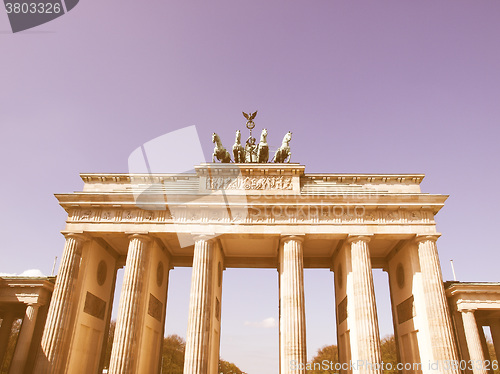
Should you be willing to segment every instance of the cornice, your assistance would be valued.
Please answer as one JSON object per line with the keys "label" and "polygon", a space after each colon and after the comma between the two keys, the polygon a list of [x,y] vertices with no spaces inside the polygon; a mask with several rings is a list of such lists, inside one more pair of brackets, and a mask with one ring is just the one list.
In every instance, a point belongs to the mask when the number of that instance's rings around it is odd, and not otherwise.
{"label": "cornice", "polygon": [[494,282],[468,282],[466,283],[460,282],[456,283],[452,283],[448,285],[445,284],[445,291],[448,296],[468,295],[491,294],[500,294],[500,283]]}
{"label": "cornice", "polygon": [[[397,207],[402,205],[409,206],[427,206],[442,207],[448,197],[447,195],[418,193],[384,193],[372,194],[368,193],[350,194],[314,195],[303,195],[299,194],[271,196],[253,195],[247,191],[239,195],[227,194],[229,196],[247,196],[250,201],[258,203],[259,199],[267,204],[319,204],[344,202],[353,205],[380,205]],[[131,192],[75,192],[73,193],[63,193],[54,195],[61,204],[95,205],[97,206],[113,204],[126,204],[131,202],[135,203],[135,199],[138,194]],[[168,204],[185,204],[182,199],[193,202],[207,204],[208,200],[212,199],[216,201],[220,201],[220,193],[204,194],[180,194],[168,193],[167,196],[175,197],[175,201]],[[166,194],[165,193],[157,192],[158,197]],[[196,196],[196,200],[192,199]],[[153,196],[156,194],[149,194]]]}
{"label": "cornice", "polygon": [[218,164],[204,164],[195,166],[196,173],[154,173],[150,174],[146,173],[142,174],[138,173],[80,173],[81,179],[86,183],[129,183],[134,181],[141,182],[172,180],[187,180],[197,178],[201,175],[223,175],[234,174],[239,172],[243,175],[295,175],[314,180],[322,180],[327,182],[350,183],[365,183],[384,184],[389,183],[412,184],[420,184],[424,178],[426,174],[419,173],[415,174],[355,173],[305,173],[305,166],[297,164],[291,164],[287,165],[279,164],[264,164],[267,166],[258,166],[252,167],[254,164],[244,164],[244,166],[233,164]]}
{"label": "cornice", "polygon": [[424,178],[426,174],[382,174],[372,173],[368,174],[362,173],[334,173],[330,174],[320,173],[309,173],[304,175],[304,177],[316,180],[322,180],[327,182],[332,181],[342,183],[378,183],[376,184],[387,183],[420,184]]}

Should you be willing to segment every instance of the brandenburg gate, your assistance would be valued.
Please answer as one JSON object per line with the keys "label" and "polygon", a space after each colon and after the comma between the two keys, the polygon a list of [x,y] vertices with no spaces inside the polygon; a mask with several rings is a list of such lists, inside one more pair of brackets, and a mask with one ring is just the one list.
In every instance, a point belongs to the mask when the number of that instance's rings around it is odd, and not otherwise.
{"label": "brandenburg gate", "polygon": [[[85,186],[81,192],[55,195],[68,214],[65,231],[66,243],[35,368],[35,373],[101,373],[103,368],[117,269],[125,266],[109,373],[159,373],[166,312],[169,269],[193,266],[184,370],[185,374],[217,374],[221,328],[221,302],[224,270],[228,268],[276,268],[279,276],[279,344],[280,374],[306,372],[300,365],[306,363],[306,328],[303,268],[328,269],[334,272],[337,332],[340,362],[362,361],[371,365],[343,372],[380,373],[381,351],[372,269],[380,268],[388,272],[395,334],[400,362],[444,362],[458,359],[436,246],[439,235],[434,217],[443,206],[447,196],[420,192],[420,184],[424,176],[419,174],[307,174],[303,165],[286,162],[289,150],[270,163],[250,157],[237,163],[206,163],[195,166],[192,174],[81,174]],[[459,373],[439,367],[438,373]],[[420,372],[436,371],[423,364]]]}

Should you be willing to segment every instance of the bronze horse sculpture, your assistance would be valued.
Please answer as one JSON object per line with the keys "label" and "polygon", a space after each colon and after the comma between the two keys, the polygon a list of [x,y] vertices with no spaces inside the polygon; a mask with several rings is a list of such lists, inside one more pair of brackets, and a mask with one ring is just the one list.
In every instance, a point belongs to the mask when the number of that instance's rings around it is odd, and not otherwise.
{"label": "bronze horse sculpture", "polygon": [[284,137],[282,143],[282,144],[275,154],[272,161],[276,163],[283,163],[288,159],[287,163],[290,163],[291,155],[291,153],[289,143],[291,140],[292,136],[292,132],[290,130]]}
{"label": "bronze horse sculpture", "polygon": [[260,163],[267,163],[269,158],[269,149],[267,141],[267,129],[263,129],[261,133],[261,136],[257,151],[257,162]]}
{"label": "bronze horse sculpture", "polygon": [[240,130],[237,130],[236,133],[235,144],[234,144],[232,149],[233,149],[234,162],[237,163],[244,163],[245,161],[245,150],[243,146],[241,144],[241,134]]}
{"label": "bronze horse sculpture", "polygon": [[215,158],[216,158],[222,163],[230,163],[231,161],[230,153],[224,148],[221,141],[219,136],[215,133],[213,133],[212,136],[212,142],[216,144],[212,157],[212,162],[215,162]]}

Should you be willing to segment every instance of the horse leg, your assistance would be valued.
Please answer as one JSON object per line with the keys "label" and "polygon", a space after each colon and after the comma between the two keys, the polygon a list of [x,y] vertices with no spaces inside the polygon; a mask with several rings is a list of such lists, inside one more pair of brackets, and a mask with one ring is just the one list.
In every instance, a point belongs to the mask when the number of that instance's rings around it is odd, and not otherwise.
{"label": "horse leg", "polygon": [[284,163],[286,159],[286,154],[282,148],[280,151],[278,162],[280,163]]}

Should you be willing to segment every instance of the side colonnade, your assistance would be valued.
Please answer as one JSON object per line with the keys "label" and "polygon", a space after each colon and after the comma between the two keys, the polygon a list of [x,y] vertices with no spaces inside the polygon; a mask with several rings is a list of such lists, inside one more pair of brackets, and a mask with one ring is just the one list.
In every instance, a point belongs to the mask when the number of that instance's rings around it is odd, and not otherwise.
{"label": "side colonnade", "polygon": [[[461,359],[461,367],[466,374],[492,374],[499,366],[498,360],[500,356],[500,283],[491,283],[459,282],[453,281],[445,284],[451,314],[458,345],[459,354]],[[491,356],[483,327],[489,328],[496,358]]]}
{"label": "side colonnade", "polygon": [[[48,314],[40,348],[35,361],[34,373],[101,373],[104,363],[117,270],[122,266],[120,258],[105,243],[82,234],[66,234],[66,243]],[[145,234],[130,234],[123,282],[112,350],[109,372],[120,373],[154,373],[159,371],[161,356],[161,346],[165,324],[168,275],[170,268],[170,258],[168,254],[157,241]]]}

